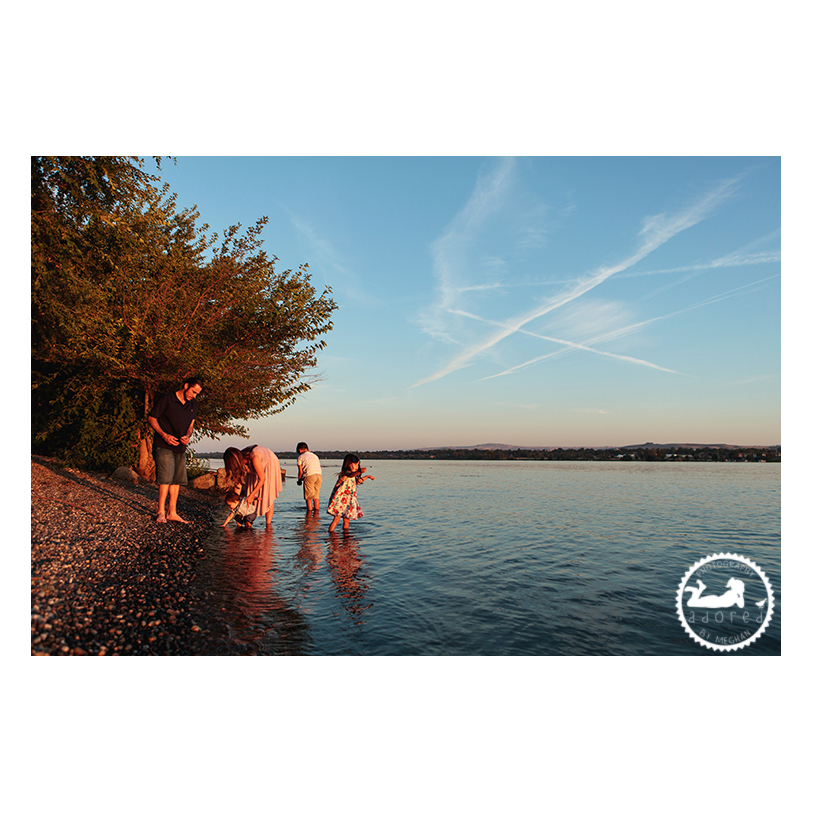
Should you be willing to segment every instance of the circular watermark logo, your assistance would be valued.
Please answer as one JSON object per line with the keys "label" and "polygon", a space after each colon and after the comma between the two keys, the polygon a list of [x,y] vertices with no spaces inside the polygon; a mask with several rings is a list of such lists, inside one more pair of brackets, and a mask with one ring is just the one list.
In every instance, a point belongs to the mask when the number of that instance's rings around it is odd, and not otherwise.
{"label": "circular watermark logo", "polygon": [[683,627],[691,638],[705,647],[718,651],[731,651],[743,648],[759,638],[768,626],[774,610],[774,594],[767,576],[754,562],[738,554],[720,553],[703,558],[686,571],[677,591],[677,613]]}

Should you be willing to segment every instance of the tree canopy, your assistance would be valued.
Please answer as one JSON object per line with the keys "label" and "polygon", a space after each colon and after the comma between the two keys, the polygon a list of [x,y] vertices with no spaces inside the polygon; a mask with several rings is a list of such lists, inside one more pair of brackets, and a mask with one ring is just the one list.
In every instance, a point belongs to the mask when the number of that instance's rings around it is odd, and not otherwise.
{"label": "tree canopy", "polygon": [[237,224],[220,236],[199,225],[197,208],[178,210],[175,197],[157,175],[148,174],[141,159],[113,157],[33,157],[32,162],[32,439],[33,450],[61,457],[76,465],[109,466],[135,463],[148,475],[151,438],[145,419],[157,396],[175,387],[187,376],[201,377],[205,386],[195,433],[198,437],[247,436],[240,422],[281,411],[312,386],[318,352],[324,348],[336,306],[329,287],[317,295],[306,264],[295,270],[278,271],[276,257],[263,251],[261,236],[267,217],[244,230]]}

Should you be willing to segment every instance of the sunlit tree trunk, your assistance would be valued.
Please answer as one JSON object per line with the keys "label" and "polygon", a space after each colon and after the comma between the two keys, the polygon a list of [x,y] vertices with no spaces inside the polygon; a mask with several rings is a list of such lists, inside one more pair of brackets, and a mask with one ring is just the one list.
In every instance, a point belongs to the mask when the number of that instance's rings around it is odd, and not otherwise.
{"label": "sunlit tree trunk", "polygon": [[151,428],[146,422],[146,418],[149,414],[151,407],[150,400],[150,393],[145,390],[144,401],[144,405],[145,425],[139,430],[138,437],[139,455],[137,467],[138,474],[150,482],[155,482],[155,464],[152,452],[153,433]]}
{"label": "sunlit tree trunk", "polygon": [[139,458],[137,468],[138,474],[151,482],[155,482],[155,465],[152,453],[152,444],[151,431],[147,429],[140,432],[139,445]]}

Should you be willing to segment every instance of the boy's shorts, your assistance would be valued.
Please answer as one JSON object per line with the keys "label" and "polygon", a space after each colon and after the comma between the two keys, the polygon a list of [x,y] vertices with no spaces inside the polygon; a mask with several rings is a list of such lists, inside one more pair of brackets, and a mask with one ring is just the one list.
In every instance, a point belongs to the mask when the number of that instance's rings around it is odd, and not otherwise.
{"label": "boy's shorts", "polygon": [[187,480],[185,451],[178,453],[162,447],[154,447],[153,454],[156,466],[156,483],[160,485],[187,485]]}
{"label": "boy's shorts", "polygon": [[304,496],[304,500],[319,499],[319,494],[322,481],[322,474],[315,474],[305,477],[303,482]]}

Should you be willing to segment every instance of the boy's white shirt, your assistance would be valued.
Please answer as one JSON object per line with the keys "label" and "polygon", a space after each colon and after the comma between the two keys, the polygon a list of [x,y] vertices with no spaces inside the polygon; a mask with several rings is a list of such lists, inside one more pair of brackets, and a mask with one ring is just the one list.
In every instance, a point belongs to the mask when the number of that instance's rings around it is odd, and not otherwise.
{"label": "boy's white shirt", "polygon": [[297,461],[300,478],[316,474],[322,474],[321,465],[318,457],[312,451],[306,451],[298,456]]}

